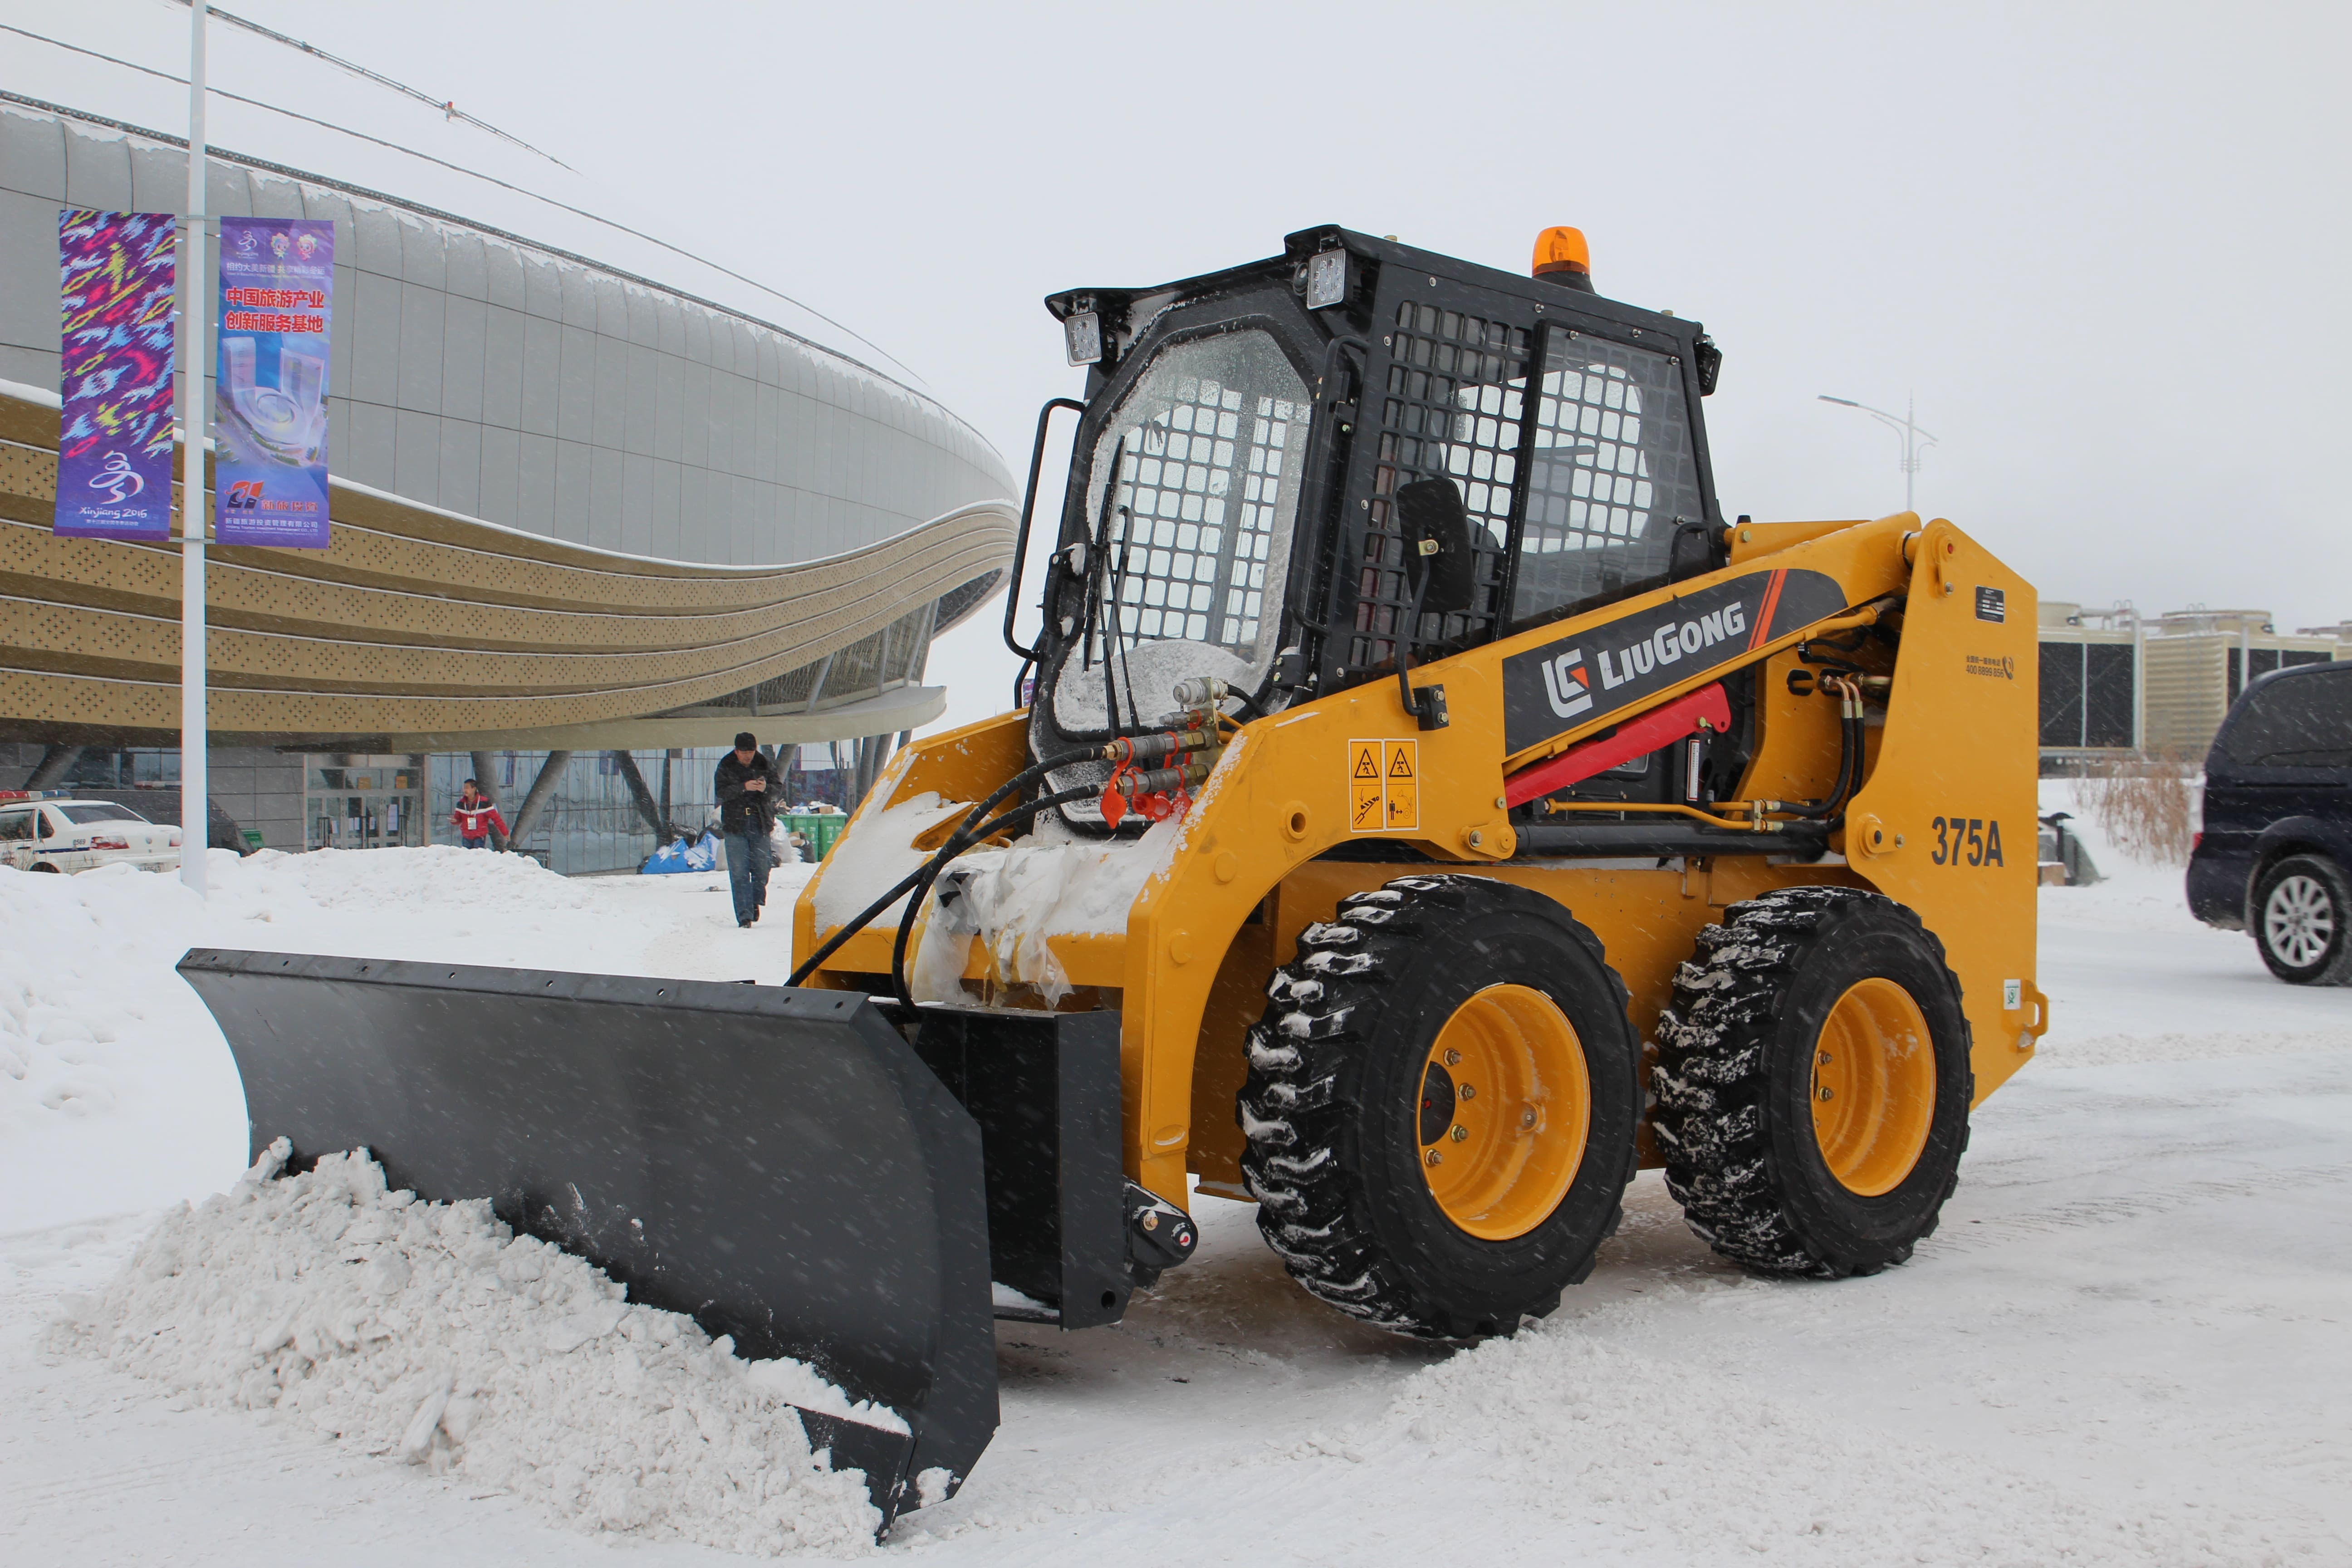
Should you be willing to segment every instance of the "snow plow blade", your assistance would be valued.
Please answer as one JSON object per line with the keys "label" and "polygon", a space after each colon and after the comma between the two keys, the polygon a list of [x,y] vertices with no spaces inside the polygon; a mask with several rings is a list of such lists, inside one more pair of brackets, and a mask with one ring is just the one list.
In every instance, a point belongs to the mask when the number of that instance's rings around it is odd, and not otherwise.
{"label": "snow plow blade", "polygon": [[178,965],[224,1029],[243,1081],[254,1152],[286,1135],[302,1169],[323,1154],[365,1146],[394,1185],[442,1202],[488,1197],[500,1220],[589,1259],[626,1285],[631,1300],[686,1313],[751,1360],[787,1355],[811,1363],[847,1393],[898,1411],[907,1434],[803,1409],[812,1447],[830,1447],[835,1469],[861,1468],[884,1521],[960,1487],[999,1422],[982,1132],[969,1113],[865,996],[833,991],[198,949]]}

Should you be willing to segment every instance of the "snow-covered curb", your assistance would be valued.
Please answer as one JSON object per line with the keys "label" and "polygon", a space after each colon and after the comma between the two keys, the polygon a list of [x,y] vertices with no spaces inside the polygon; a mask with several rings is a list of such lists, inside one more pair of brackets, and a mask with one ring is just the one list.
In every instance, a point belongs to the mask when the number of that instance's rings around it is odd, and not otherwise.
{"label": "snow-covered curb", "polygon": [[462,1472],[471,1486],[512,1491],[577,1528],[678,1537],[742,1553],[868,1549],[879,1517],[856,1471],[835,1473],[811,1448],[789,1400],[904,1431],[891,1412],[854,1405],[800,1363],[745,1363],[681,1315],[626,1303],[624,1289],[584,1261],[499,1224],[485,1202],[428,1203],[387,1188],[382,1169],[362,1152],[325,1157],[310,1173],[278,1178],[288,1146],[281,1139],[228,1193],[170,1214],[102,1292],[66,1299],[49,1349],[94,1355],[196,1403],[253,1411],[384,1458]]}

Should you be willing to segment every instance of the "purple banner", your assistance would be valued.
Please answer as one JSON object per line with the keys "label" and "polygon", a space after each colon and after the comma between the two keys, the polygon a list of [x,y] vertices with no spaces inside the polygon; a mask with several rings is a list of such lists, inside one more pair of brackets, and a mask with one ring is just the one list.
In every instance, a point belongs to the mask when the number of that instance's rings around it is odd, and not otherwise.
{"label": "purple banner", "polygon": [[216,537],[219,543],[320,549],[329,548],[328,414],[333,225],[325,220],[223,217],[221,223],[218,348],[215,410]]}
{"label": "purple banner", "polygon": [[174,451],[173,410],[176,222],[173,216],[67,209],[59,214],[62,414],[54,532],[75,537],[162,540],[170,536],[172,473]]}

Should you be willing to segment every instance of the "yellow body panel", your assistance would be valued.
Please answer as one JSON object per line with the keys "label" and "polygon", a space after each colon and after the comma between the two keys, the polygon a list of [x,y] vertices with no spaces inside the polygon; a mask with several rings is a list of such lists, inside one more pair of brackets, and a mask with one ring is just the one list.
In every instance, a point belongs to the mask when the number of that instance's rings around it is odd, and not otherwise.
{"label": "yellow body panel", "polygon": [[[1697,933],[1728,904],[1778,885],[1868,884],[1911,907],[1945,943],[1972,1027],[1979,1099],[2021,1065],[2048,1019],[2034,986],[2035,605],[2032,588],[1947,522],[1921,525],[1908,513],[1872,522],[1757,525],[1733,531],[1733,567],[1414,668],[1414,685],[1446,687],[1450,726],[1422,732],[1388,679],[1299,704],[1242,730],[1191,810],[1178,853],[1135,899],[1125,936],[1052,940],[1074,982],[1122,1012],[1124,1131],[1129,1173],[1170,1202],[1184,1202],[1188,1164],[1209,1191],[1241,1196],[1233,1100],[1243,1076],[1242,1040],[1263,1005],[1263,984],[1309,921],[1330,918],[1339,897],[1415,871],[1469,870],[1535,888],[1568,905],[1597,935],[1631,991],[1631,1017],[1645,1040]],[[1672,869],[1622,862],[1507,861],[1517,846],[1502,801],[1505,775],[1629,717],[1617,711],[1504,756],[1504,658],[1688,594],[1759,563],[1820,572],[1837,581],[1848,607],[1906,594],[1899,658],[1870,647],[1855,661],[1893,679],[1884,727],[1870,730],[1869,771],[1848,820],[1882,837],[1852,863],[1772,865],[1749,855],[1689,860]],[[1819,798],[1832,784],[1840,744],[1833,700],[1789,691],[1794,630],[1746,656],[1762,662],[1757,755],[1741,798]],[[923,792],[975,800],[1025,764],[1026,715],[1013,714],[931,739],[902,752],[848,826],[851,836],[879,809]],[[1377,812],[1380,838],[1412,840],[1441,864],[1383,865],[1318,858],[1359,836],[1358,820]],[[891,931],[866,931],[830,959],[824,984],[887,972]],[[795,910],[796,950],[813,951],[814,879]],[[1717,665],[1645,700],[1653,707],[1727,674]],[[1980,619],[1979,588],[1997,591],[2003,618]],[[1383,764],[1378,792],[1363,775],[1368,745]],[[2002,853],[1991,865],[1984,825],[1998,822]]]}

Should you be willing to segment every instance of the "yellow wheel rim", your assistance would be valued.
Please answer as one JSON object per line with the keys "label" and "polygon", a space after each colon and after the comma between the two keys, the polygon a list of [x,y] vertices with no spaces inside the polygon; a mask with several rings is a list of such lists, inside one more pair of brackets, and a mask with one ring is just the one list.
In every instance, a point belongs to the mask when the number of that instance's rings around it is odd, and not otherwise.
{"label": "yellow wheel rim", "polygon": [[1859,1195],[1876,1196],[1893,1190],[1911,1173],[1926,1146],[1936,1109],[1937,1071],[1930,1033],[1916,1002],[1899,984],[1875,976],[1857,983],[1842,994],[1825,1020],[1815,1048],[1811,1088],[1813,1126],[1819,1148],[1831,1173],[1846,1189]]}
{"label": "yellow wheel rim", "polygon": [[1430,1191],[1450,1221],[1474,1237],[1500,1242],[1527,1234],[1552,1215],[1575,1178],[1584,1152],[1591,1114],[1590,1077],[1577,1032],[1559,1006],[1541,992],[1512,984],[1482,989],[1460,1005],[1439,1031],[1423,1068],[1418,1117],[1422,1165]]}

